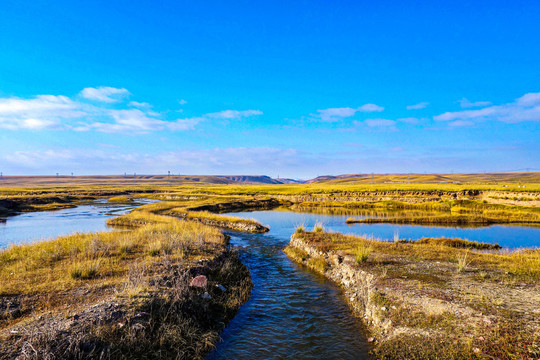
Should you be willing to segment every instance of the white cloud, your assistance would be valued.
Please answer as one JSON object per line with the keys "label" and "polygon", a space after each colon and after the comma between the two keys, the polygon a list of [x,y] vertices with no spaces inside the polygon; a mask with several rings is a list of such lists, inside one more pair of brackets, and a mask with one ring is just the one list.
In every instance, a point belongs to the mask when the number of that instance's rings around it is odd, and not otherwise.
{"label": "white cloud", "polygon": [[317,114],[312,114],[312,116],[320,120],[329,122],[338,121],[348,117],[354,116],[358,112],[380,112],[384,110],[384,108],[380,106],[373,104],[366,104],[356,108],[347,107],[341,108],[333,108],[323,109],[317,110]]}
{"label": "white cloud", "polygon": [[98,131],[110,133],[141,133],[153,131],[163,130],[167,122],[162,120],[156,119],[148,116],[148,114],[138,109],[133,109],[129,110],[110,110],[109,113],[114,122],[94,122],[74,128],[78,131],[86,131],[94,129]]}
{"label": "white cloud", "polygon": [[397,123],[395,121],[387,119],[375,118],[377,119],[369,119],[365,120],[366,125],[367,125],[371,127],[384,127],[393,126]]}
{"label": "white cloud", "polygon": [[422,109],[428,106],[429,104],[429,102],[421,102],[416,104],[407,106],[406,107],[407,110],[413,110]]}
{"label": "white cloud", "polygon": [[178,102],[180,105],[184,105],[188,103],[186,100],[182,99],[178,100]]}
{"label": "white cloud", "polygon": [[472,102],[465,98],[462,98],[459,102],[461,107],[464,108],[480,107],[487,106],[491,105],[492,103],[488,101],[480,101]]}
{"label": "white cloud", "polygon": [[241,119],[239,118],[254,116],[263,114],[263,112],[259,110],[247,110],[243,111],[231,110],[225,110],[223,111],[211,113],[204,115],[204,117],[219,119]]}
{"label": "white cloud", "polygon": [[528,93],[517,99],[517,103],[521,106],[532,106],[539,105],[540,103],[540,93]]}
{"label": "white cloud", "polygon": [[39,172],[40,171],[53,169],[60,172],[95,172],[104,169],[118,173],[141,171],[148,173],[164,173],[168,170],[181,169],[183,173],[216,173],[223,172],[245,174],[258,173],[265,174],[269,168],[276,169],[287,167],[294,168],[309,161],[305,155],[294,149],[283,149],[268,147],[226,147],[224,148],[180,150],[153,154],[139,153],[122,153],[115,149],[80,149],[76,148],[62,149],[45,149],[41,151],[18,151],[5,155],[0,155],[0,159],[21,168]]}
{"label": "white cloud", "polygon": [[87,99],[101,102],[110,103],[119,102],[124,98],[130,95],[130,93],[127,89],[123,88],[118,88],[102,86],[101,87],[93,88],[89,87],[84,89],[80,92],[80,96]]}
{"label": "white cloud", "polygon": [[[227,110],[206,114],[196,117],[169,120],[165,119],[165,114],[153,111],[150,103],[132,101],[127,104],[110,104],[130,93],[125,89],[119,89],[107,87],[98,88],[87,88],[80,92],[81,98],[75,100],[65,96],[45,95],[38,95],[33,98],[27,99],[14,97],[8,98],[0,98],[0,128],[12,130],[28,129],[32,130],[55,129],[82,131],[97,131],[109,133],[132,133],[137,134],[163,130],[182,131],[194,129],[197,124],[210,119],[222,119],[227,120],[244,118],[264,114],[259,110]],[[102,104],[92,104],[84,101],[83,99],[99,100]]]}
{"label": "white cloud", "polygon": [[457,120],[449,123],[448,126],[453,127],[466,127],[474,125],[474,123],[470,121],[462,120]]}
{"label": "white cloud", "polygon": [[467,110],[455,112],[447,112],[433,117],[435,121],[453,121],[457,120],[477,122],[477,121],[496,120],[511,123],[526,121],[540,121],[540,93],[528,93],[511,103],[495,106],[491,106],[476,110]]}
{"label": "white cloud", "polygon": [[193,117],[195,118],[191,118],[179,119],[173,122],[168,123],[168,125],[167,125],[169,129],[174,131],[176,130],[181,131],[190,130],[194,129],[195,125],[196,125],[202,121],[206,120],[205,119],[201,117]]}
{"label": "white cloud", "polygon": [[131,101],[127,104],[130,106],[139,108],[144,109],[148,109],[152,108],[152,105],[146,102],[141,102]]}
{"label": "white cloud", "polygon": [[373,104],[367,103],[369,104],[365,104],[359,107],[357,110],[363,112],[382,112],[384,109],[384,107],[379,106],[375,104]]}
{"label": "white cloud", "polygon": [[398,118],[397,121],[410,124],[417,124],[421,121],[417,118],[412,117],[409,117],[405,118]]}
{"label": "white cloud", "polygon": [[54,128],[60,126],[61,119],[72,119],[82,116],[84,113],[80,105],[69,98],[64,96],[44,95],[38,95],[30,99],[24,99],[15,97],[7,98],[0,98],[0,128],[13,130],[22,129],[37,129]]}

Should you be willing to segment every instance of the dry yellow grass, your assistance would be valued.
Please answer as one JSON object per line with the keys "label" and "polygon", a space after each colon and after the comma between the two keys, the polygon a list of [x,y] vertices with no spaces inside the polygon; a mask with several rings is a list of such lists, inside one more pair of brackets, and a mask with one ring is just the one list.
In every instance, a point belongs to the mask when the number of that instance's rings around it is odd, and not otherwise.
{"label": "dry yellow grass", "polygon": [[[81,286],[81,281],[99,282],[103,285],[113,285],[123,281],[131,262],[135,260],[144,262],[153,261],[156,255],[189,260],[201,256],[214,246],[221,246],[224,241],[223,235],[216,229],[193,222],[185,222],[172,218],[136,213],[137,219],[141,220],[147,215],[146,225],[131,231],[119,231],[89,234],[77,234],[61,237],[55,240],[26,245],[14,245],[0,253],[0,294],[29,294],[41,292],[52,292]],[[158,254],[151,254],[150,247],[160,244]]]}
{"label": "dry yellow grass", "polygon": [[307,232],[305,233],[296,233],[296,236],[305,237],[314,246],[323,252],[331,251],[340,251],[355,257],[359,248],[370,248],[372,254],[369,258],[376,259],[384,255],[405,257],[413,261],[444,261],[458,264],[461,259],[465,258],[466,262],[481,270],[496,270],[505,272],[512,276],[528,281],[540,281],[540,249],[522,250],[511,252],[502,251],[492,252],[486,252],[472,251],[471,246],[456,247],[456,243],[447,239],[413,242],[406,242],[400,243],[371,240],[356,236],[333,233],[325,233]]}

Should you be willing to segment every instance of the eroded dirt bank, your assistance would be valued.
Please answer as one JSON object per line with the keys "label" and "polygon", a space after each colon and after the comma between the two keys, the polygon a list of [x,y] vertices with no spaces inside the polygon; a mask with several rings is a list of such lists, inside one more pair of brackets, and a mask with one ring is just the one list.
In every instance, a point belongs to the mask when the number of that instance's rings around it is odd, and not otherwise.
{"label": "eroded dirt bank", "polygon": [[[219,333],[249,297],[252,285],[248,271],[231,252],[225,251],[214,259],[196,262],[186,269],[182,264],[176,264],[165,261],[150,269],[135,269],[125,289],[108,289],[103,297],[98,297],[92,302],[83,306],[67,302],[60,311],[53,311],[30,317],[14,325],[4,328],[1,333],[0,359],[108,359],[158,358],[201,359],[219,340]],[[0,307],[4,316],[23,312],[12,305],[18,301],[12,298],[10,302],[2,299]],[[190,282],[198,275],[206,276],[207,284],[201,287],[190,286]],[[129,287],[146,287],[144,294],[129,296]]]}
{"label": "eroded dirt bank", "polygon": [[455,260],[447,257],[451,250],[443,250],[444,256],[437,255],[431,260],[421,259],[423,251],[437,251],[437,248],[415,248],[412,254],[405,247],[421,246],[410,244],[387,244],[398,249],[393,252],[383,248],[370,249],[356,255],[344,249],[351,248],[351,237],[335,234],[320,234],[308,232],[301,232],[293,235],[285,252],[295,261],[311,268],[340,285],[353,312],[363,319],[371,333],[369,340],[374,343],[374,357],[386,359],[535,359],[540,358],[540,288],[535,277],[503,270],[470,257],[469,262],[460,272]]}
{"label": "eroded dirt bank", "polygon": [[397,201],[414,204],[418,204],[428,202],[462,200],[482,200],[488,203],[540,207],[540,193],[536,192],[489,191],[479,190],[447,191],[434,190],[414,191],[403,190],[373,191],[367,190],[365,191],[339,191],[327,193],[306,194],[298,195],[273,195],[276,199],[280,199],[299,204],[309,205],[309,203],[339,203],[383,201]]}

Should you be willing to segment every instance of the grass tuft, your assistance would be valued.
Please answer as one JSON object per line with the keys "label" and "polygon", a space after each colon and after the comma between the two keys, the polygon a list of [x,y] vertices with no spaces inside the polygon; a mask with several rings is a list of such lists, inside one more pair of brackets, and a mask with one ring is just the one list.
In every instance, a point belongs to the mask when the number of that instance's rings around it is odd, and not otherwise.
{"label": "grass tuft", "polygon": [[355,259],[358,264],[366,262],[372,252],[372,248],[363,244],[357,248],[355,252]]}
{"label": "grass tuft", "polygon": [[98,260],[83,262],[78,262],[73,264],[70,270],[70,274],[71,278],[78,280],[84,280],[93,279],[98,276],[101,265],[101,261],[99,258]]}

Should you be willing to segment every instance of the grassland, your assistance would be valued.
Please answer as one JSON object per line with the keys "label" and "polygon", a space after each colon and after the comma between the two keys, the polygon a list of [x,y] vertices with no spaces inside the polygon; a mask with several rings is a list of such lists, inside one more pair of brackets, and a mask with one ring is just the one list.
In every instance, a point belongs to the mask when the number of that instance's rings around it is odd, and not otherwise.
{"label": "grassland", "polygon": [[364,319],[372,337],[374,357],[384,359],[482,359],[486,358],[507,359],[521,359],[536,358],[540,353],[540,317],[538,311],[540,300],[540,250],[526,250],[510,253],[477,251],[473,250],[489,248],[489,244],[470,243],[448,239],[427,239],[411,242],[380,242],[353,236],[317,231],[310,232],[300,228],[292,237],[286,252],[292,259],[324,275],[343,286],[346,298],[354,311]]}
{"label": "grassland", "polygon": [[[272,208],[278,202],[296,209],[316,209],[328,211],[363,210],[394,212],[393,216],[368,216],[368,220],[351,218],[348,222],[364,222],[368,223],[385,222],[407,224],[453,225],[486,225],[498,223],[521,223],[540,224],[540,184],[536,183],[438,183],[388,183],[370,184],[366,183],[344,184],[331,181],[305,184],[267,185],[216,184],[178,185],[167,182],[162,184],[163,177],[149,177],[136,184],[131,184],[123,179],[114,179],[107,185],[100,185],[105,179],[99,179],[89,185],[47,186],[23,188],[8,186],[0,187],[0,196],[6,196],[7,200],[0,204],[0,214],[9,215],[21,211],[53,210],[71,206],[76,202],[106,197],[113,201],[127,201],[141,197],[148,197],[178,204],[169,210],[171,214],[213,225],[220,223],[222,227],[234,223],[235,219],[216,219],[213,213],[238,211],[250,208]],[[271,206],[261,206],[257,201],[275,201]],[[241,230],[245,228],[238,224],[230,229]],[[398,210],[412,210],[407,212],[398,213]]]}
{"label": "grassland", "polygon": [[[37,357],[48,357],[58,348],[79,349],[86,343],[92,343],[103,356],[125,358],[141,356],[166,357],[180,347],[186,349],[186,358],[202,357],[216,340],[218,331],[249,295],[248,275],[242,265],[225,251],[225,239],[215,227],[256,232],[268,231],[254,220],[218,215],[223,212],[273,208],[279,205],[330,212],[364,211],[377,221],[421,223],[440,224],[457,219],[465,225],[476,221],[537,223],[540,212],[540,183],[412,183],[360,183],[324,182],[296,185],[273,185],[203,184],[194,180],[187,183],[174,183],[165,178],[132,180],[100,178],[81,183],[54,183],[49,180],[28,187],[0,186],[0,216],[26,211],[52,210],[102,198],[123,202],[142,197],[160,200],[113,219],[108,223],[128,230],[96,234],[77,234],[33,245],[15,246],[0,253],[0,353],[13,355],[15,351],[31,354],[31,347],[43,350]],[[302,246],[290,246],[286,251],[292,258],[344,284],[366,283],[365,290],[346,290],[351,304],[377,325],[372,328],[378,358],[413,358],[443,349],[456,358],[503,358],[536,356],[538,319],[540,259],[538,249],[510,253],[494,252],[491,246],[454,239],[427,239],[386,243],[329,233],[320,224],[314,232],[299,229],[295,237],[305,242]],[[200,273],[207,274],[213,285],[221,284],[232,291],[224,294],[212,287],[206,289],[212,299],[202,299],[202,292],[189,286],[189,279]],[[340,264],[350,265],[349,280],[342,277]],[[87,306],[102,302],[94,316]],[[100,326],[89,326],[87,321],[97,316]],[[67,343],[62,335],[66,330],[72,335]],[[46,337],[39,327],[51,328]],[[110,318],[117,310],[122,314],[119,318]]]}
{"label": "grassland", "polygon": [[[145,220],[131,230],[89,234],[76,234],[34,244],[12,246],[0,253],[0,358],[10,358],[20,354],[31,355],[35,358],[150,358],[168,357],[191,358],[202,358],[218,339],[218,333],[249,296],[251,284],[247,270],[226,249],[226,238],[218,229],[195,222],[183,221],[174,218],[141,212],[136,215]],[[208,276],[209,285],[202,289],[189,287],[190,280],[199,273]],[[35,331],[47,327],[47,332]],[[226,291],[216,288],[219,283]]]}

